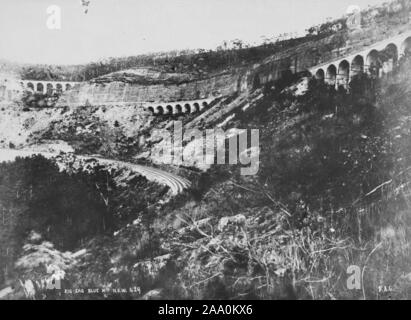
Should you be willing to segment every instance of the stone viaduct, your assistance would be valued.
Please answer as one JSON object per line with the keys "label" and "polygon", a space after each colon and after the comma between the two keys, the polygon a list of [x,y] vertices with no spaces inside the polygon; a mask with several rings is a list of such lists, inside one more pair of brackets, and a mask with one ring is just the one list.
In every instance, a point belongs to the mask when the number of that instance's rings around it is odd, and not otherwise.
{"label": "stone viaduct", "polygon": [[80,82],[72,82],[64,81],[66,82],[56,81],[45,81],[23,80],[9,78],[3,80],[0,84],[0,100],[11,101],[21,96],[24,91],[29,91],[33,93],[39,93],[51,95],[54,93],[62,93],[70,90],[76,86]]}
{"label": "stone viaduct", "polygon": [[22,80],[20,83],[24,89],[34,92],[46,94],[61,93],[65,91],[71,90],[75,85],[80,84],[80,82],[73,82],[65,81],[67,82],[59,81],[42,81],[26,80]]}
{"label": "stone viaduct", "polygon": [[400,57],[407,53],[411,53],[411,32],[407,32],[391,38],[378,42],[359,51],[339,58],[339,59],[327,62],[313,67],[309,69],[311,75],[331,85],[347,87],[353,77],[361,73],[365,73],[375,77],[380,77],[391,72],[397,67]]}
{"label": "stone viaduct", "polygon": [[183,101],[167,103],[161,103],[157,104],[153,103],[144,103],[144,109],[149,111],[156,115],[175,115],[179,114],[188,113],[186,114],[195,113],[201,111],[209,106],[213,101],[218,98],[208,98],[210,99],[205,99],[190,101]]}

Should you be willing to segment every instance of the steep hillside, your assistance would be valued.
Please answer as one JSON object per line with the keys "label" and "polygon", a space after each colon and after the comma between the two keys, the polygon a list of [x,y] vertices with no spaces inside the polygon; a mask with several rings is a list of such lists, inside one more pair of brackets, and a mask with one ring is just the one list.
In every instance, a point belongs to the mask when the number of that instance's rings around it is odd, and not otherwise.
{"label": "steep hillside", "polygon": [[[228,125],[238,128],[259,128],[261,142],[260,171],[256,177],[244,177],[239,174],[239,168],[215,166],[201,179],[202,193],[194,196],[192,200],[164,209],[167,215],[154,224],[162,256],[145,263],[153,263],[155,272],[126,270],[146,279],[145,291],[154,290],[164,297],[225,298],[298,298],[327,299],[358,298],[362,299],[409,298],[410,275],[409,264],[410,238],[408,176],[411,159],[408,151],[410,147],[409,109],[410,61],[403,63],[402,71],[394,77],[375,82],[365,78],[356,80],[360,88],[349,93],[335,91],[321,84],[312,82],[306,95],[298,97],[281,90],[268,87],[247,112],[236,109],[237,118]],[[351,291],[346,288],[346,271],[349,265],[358,265],[363,270],[364,290]],[[378,290],[381,285],[392,288],[388,294]]]}
{"label": "steep hillside", "polygon": [[[181,246],[179,279],[186,281],[183,287],[192,289],[184,293],[217,297],[224,293],[227,298],[251,297],[268,298],[389,298],[377,290],[379,286],[390,286],[394,290],[389,294],[395,298],[409,298],[409,262],[408,177],[410,163],[409,148],[410,62],[404,62],[402,71],[395,77],[375,83],[365,79],[357,79],[357,89],[349,93],[337,92],[313,81],[307,95],[299,97],[268,88],[253,110],[238,115],[232,126],[238,128],[260,128],[260,170],[257,177],[247,178],[240,176],[237,170],[216,168],[209,175],[210,187],[198,203],[189,203],[174,211],[175,221],[182,228],[187,226],[191,233],[179,231],[173,235],[182,242],[189,241]],[[365,269],[364,291],[348,291],[346,285],[346,270],[349,265],[357,265]],[[197,273],[210,282],[196,284]]]}
{"label": "steep hillside", "polygon": [[[293,92],[300,80],[295,78],[272,83],[248,96],[234,96],[218,103],[200,115],[182,119],[186,127],[211,128],[225,119],[223,126],[226,130],[237,128],[260,129],[260,170],[256,176],[240,176],[240,166],[215,165],[203,173],[195,169],[189,176],[197,186],[191,193],[152,210],[145,223],[126,226],[112,236],[90,243],[87,247],[88,253],[78,264],[67,271],[72,283],[97,287],[125,283],[139,283],[141,295],[168,298],[292,298],[325,299],[358,298],[362,299],[409,298],[410,275],[409,264],[410,237],[408,175],[411,166],[410,149],[410,114],[411,62],[403,58],[399,72],[378,81],[363,77],[355,79],[349,92],[337,91],[312,79],[305,94]],[[346,270],[349,265],[358,265],[363,271],[365,290],[351,291],[346,288]],[[69,143],[75,142],[75,135],[62,134],[54,137],[61,129],[54,123],[47,131],[47,139],[65,139]],[[78,117],[79,109],[60,124],[76,121],[68,127],[82,126],[89,118],[89,111],[81,109],[88,116]],[[152,125],[158,128],[169,125],[169,119],[153,119]],[[377,290],[382,285],[391,286],[390,296]],[[116,145],[112,145],[114,151],[122,150]],[[130,154],[140,154],[135,148]],[[126,130],[121,123],[118,130]]]}

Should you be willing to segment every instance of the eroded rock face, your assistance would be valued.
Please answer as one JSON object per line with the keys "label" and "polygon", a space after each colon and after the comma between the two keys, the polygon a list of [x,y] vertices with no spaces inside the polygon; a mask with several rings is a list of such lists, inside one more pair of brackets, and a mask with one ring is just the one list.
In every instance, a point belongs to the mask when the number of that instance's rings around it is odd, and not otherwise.
{"label": "eroded rock face", "polygon": [[207,98],[213,96],[230,95],[237,91],[238,87],[238,82],[241,78],[241,74],[222,74],[208,79],[178,84],[161,84],[147,85],[131,84],[122,82],[98,83],[85,83],[78,87],[62,95],[57,106],[72,105],[91,105],[126,104],[135,104],[143,102],[162,102],[187,101]]}
{"label": "eroded rock face", "polygon": [[197,77],[189,73],[179,73],[175,72],[173,73],[161,71],[154,68],[134,68],[132,69],[128,69],[104,75],[95,79],[91,80],[92,83],[107,83],[112,82],[119,81],[127,83],[142,84],[142,85],[159,84],[181,83],[191,81],[195,81]]}

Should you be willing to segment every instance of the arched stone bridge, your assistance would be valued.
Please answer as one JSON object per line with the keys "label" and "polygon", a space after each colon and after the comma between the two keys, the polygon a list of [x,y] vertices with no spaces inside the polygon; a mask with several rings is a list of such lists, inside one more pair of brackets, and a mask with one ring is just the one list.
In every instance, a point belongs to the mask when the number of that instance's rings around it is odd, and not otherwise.
{"label": "arched stone bridge", "polygon": [[81,82],[61,81],[46,81],[24,80],[17,79],[11,78],[3,78],[0,82],[0,101],[4,101],[8,102],[21,97],[21,94],[25,91],[30,91],[33,93],[38,93],[47,94],[51,96],[54,93],[58,93],[60,94],[73,88]]}
{"label": "arched stone bridge", "polygon": [[360,51],[320,65],[318,65],[309,69],[310,73],[318,79],[322,80],[331,85],[335,85],[337,88],[341,86],[347,88],[353,77],[361,73],[366,73],[374,77],[380,77],[393,71],[398,64],[399,58],[406,53],[411,53],[411,32],[407,32],[380,42],[374,44],[365,48]]}
{"label": "arched stone bridge", "polygon": [[71,89],[78,84],[80,84],[80,82],[60,81],[44,81],[24,80],[20,81],[20,82],[23,88],[27,90],[31,90],[32,92],[52,94],[55,93],[61,93],[65,91],[67,91]]}
{"label": "arched stone bridge", "polygon": [[143,108],[151,112],[155,115],[168,115],[187,114],[199,112],[206,108],[214,101],[219,98],[214,97],[212,98],[204,99],[189,101],[169,102],[163,103],[143,103]]}

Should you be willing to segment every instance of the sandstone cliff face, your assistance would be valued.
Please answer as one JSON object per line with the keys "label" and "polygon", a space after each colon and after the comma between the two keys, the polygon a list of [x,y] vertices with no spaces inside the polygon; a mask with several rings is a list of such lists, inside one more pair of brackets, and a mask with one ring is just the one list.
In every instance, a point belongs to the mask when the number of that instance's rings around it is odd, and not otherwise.
{"label": "sandstone cliff face", "polygon": [[98,105],[121,104],[137,104],[145,102],[162,102],[185,101],[208,98],[214,96],[226,96],[238,91],[240,81],[242,80],[241,72],[236,73],[229,73],[215,76],[207,79],[177,84],[167,84],[143,85],[120,82],[102,83],[85,83],[62,96],[59,102],[58,106],[71,105]]}

